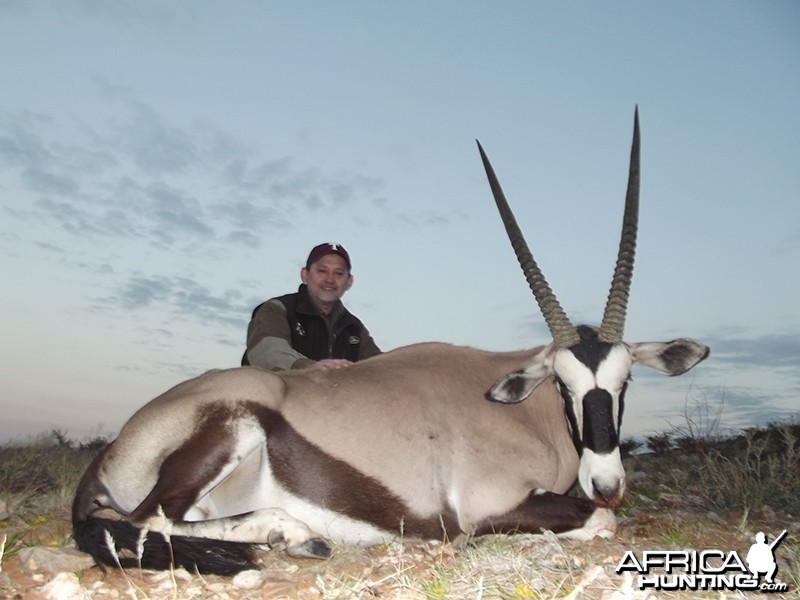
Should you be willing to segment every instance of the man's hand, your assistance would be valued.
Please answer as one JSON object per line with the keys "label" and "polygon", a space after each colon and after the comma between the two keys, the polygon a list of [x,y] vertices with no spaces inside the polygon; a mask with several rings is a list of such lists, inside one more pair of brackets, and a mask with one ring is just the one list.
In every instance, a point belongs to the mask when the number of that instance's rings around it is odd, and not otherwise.
{"label": "man's hand", "polygon": [[345,359],[324,359],[309,366],[308,369],[317,370],[328,370],[345,368],[355,363]]}

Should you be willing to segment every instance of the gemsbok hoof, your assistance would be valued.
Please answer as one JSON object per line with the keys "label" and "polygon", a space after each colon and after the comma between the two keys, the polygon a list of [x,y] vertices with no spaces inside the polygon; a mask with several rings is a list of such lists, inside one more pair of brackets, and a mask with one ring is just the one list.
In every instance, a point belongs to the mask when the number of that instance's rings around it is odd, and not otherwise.
{"label": "gemsbok hoof", "polygon": [[321,538],[311,538],[299,545],[286,547],[286,553],[290,556],[297,558],[305,558],[326,559],[330,557],[332,553],[331,545],[325,540]]}
{"label": "gemsbok hoof", "polygon": [[581,528],[568,531],[558,534],[559,537],[583,541],[587,541],[596,537],[603,538],[611,538],[615,535],[617,528],[617,523],[615,515],[610,509],[602,508],[597,508],[591,516]]}
{"label": "gemsbok hoof", "polygon": [[613,537],[616,533],[617,529],[617,522],[615,514],[612,510],[603,508],[598,508],[592,516],[587,522],[584,528],[592,537],[609,538]]}

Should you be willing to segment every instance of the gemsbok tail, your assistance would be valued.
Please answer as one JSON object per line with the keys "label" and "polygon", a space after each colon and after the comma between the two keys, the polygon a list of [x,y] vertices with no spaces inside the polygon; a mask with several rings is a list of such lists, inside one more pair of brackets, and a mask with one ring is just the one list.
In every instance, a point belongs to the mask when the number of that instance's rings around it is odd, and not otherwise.
{"label": "gemsbok tail", "polygon": [[99,566],[108,565],[113,567],[155,569],[160,570],[182,567],[191,572],[229,576],[245,570],[257,568],[252,544],[182,536],[171,536],[168,541],[161,533],[149,532],[144,536],[141,529],[126,521],[91,517],[86,520],[73,523],[73,535],[79,549],[91,555]]}

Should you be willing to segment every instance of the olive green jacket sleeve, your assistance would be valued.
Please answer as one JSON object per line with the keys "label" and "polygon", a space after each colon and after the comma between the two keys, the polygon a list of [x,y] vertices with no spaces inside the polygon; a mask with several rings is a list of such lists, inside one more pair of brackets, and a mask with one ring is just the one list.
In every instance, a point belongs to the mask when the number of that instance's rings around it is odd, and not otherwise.
{"label": "olive green jacket sleeve", "polygon": [[285,306],[279,299],[272,299],[265,303],[254,315],[248,327],[247,344],[247,357],[251,365],[271,370],[284,370],[308,367],[315,362],[295,350],[291,344],[291,334]]}
{"label": "olive green jacket sleeve", "polygon": [[363,360],[382,353],[369,332],[366,327],[362,327],[361,341],[359,353],[359,360]]}

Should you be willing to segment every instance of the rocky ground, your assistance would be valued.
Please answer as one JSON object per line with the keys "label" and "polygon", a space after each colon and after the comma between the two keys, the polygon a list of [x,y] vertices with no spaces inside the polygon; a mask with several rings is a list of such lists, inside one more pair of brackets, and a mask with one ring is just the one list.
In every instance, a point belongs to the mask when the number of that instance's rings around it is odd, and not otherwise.
{"label": "rocky ground", "polygon": [[90,558],[74,549],[69,539],[69,525],[66,513],[40,516],[35,523],[20,523],[10,515],[0,522],[0,598],[50,599],[97,598],[185,599],[198,598],[241,599],[293,598],[595,598],[610,599],[747,597],[740,592],[655,592],[638,590],[636,577],[615,572],[626,552],[659,549],[718,549],[746,554],[757,530],[773,536],[788,528],[790,534],[775,552],[779,565],[778,580],[789,583],[789,591],[766,595],[775,598],[799,597],[800,560],[798,556],[800,525],[792,516],[776,514],[768,506],[748,514],[715,514],[697,497],[664,493],[654,499],[631,492],[632,498],[620,512],[617,537],[585,543],[559,539],[549,533],[541,536],[491,536],[460,545],[407,540],[372,548],[337,548],[332,558],[325,561],[291,559],[280,551],[263,552],[261,570],[244,572],[232,578],[191,574],[182,570],[162,572],[110,569],[103,573]]}

